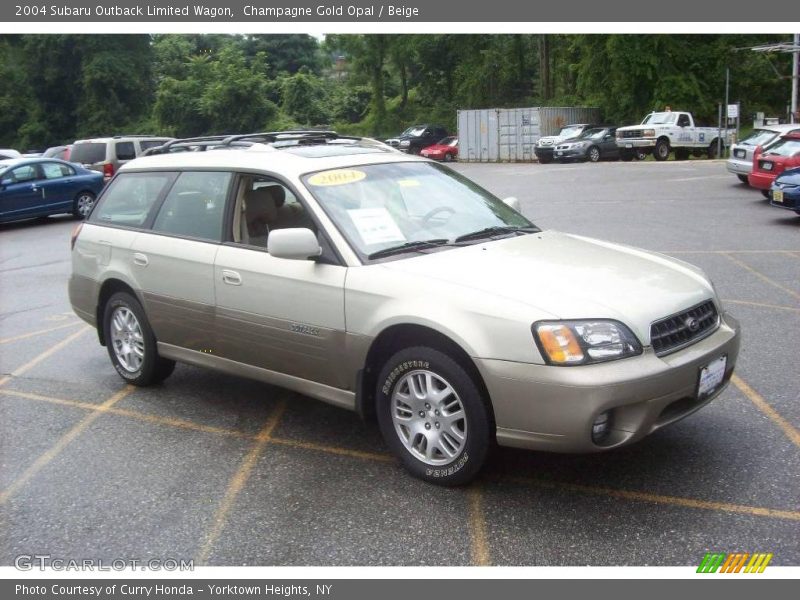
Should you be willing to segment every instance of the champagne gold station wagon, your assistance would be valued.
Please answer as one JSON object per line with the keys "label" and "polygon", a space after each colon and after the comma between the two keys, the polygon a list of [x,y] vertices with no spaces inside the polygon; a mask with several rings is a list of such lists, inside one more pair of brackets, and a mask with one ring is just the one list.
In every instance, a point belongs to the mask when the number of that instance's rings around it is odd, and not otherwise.
{"label": "champagne gold station wagon", "polygon": [[720,393],[732,375],[739,349],[739,324],[723,308],[710,281],[700,269],[661,254],[539,228],[518,212],[516,199],[502,201],[458,173],[429,160],[402,154],[372,140],[301,131],[173,141],[121,167],[74,236],[69,294],[75,313],[94,326],[120,377],[138,386],[162,382],[180,361],[275,384],[376,419],[388,444],[414,476],[445,485],[466,483],[478,473],[492,444],[559,452],[596,452],[629,444],[700,409]]}

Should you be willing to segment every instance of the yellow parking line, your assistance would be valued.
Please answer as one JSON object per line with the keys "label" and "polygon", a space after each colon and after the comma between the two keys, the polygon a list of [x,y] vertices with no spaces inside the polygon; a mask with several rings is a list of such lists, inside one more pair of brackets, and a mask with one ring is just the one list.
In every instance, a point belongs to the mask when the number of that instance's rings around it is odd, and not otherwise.
{"label": "yellow parking line", "polygon": [[21,376],[41,362],[62,349],[70,343],[91,329],[88,325],[50,348],[23,365],[19,367],[9,374],[0,378],[0,386],[4,385],[13,378]]}
{"label": "yellow parking line", "polygon": [[776,424],[782,429],[785,434],[796,446],[800,447],[800,431],[796,428],[783,417],[759,394],[749,385],[743,380],[738,375],[734,374],[731,379],[732,383],[760,410]]}
{"label": "yellow parking line", "polygon": [[579,492],[588,494],[650,503],[724,512],[766,517],[796,521],[800,521],[800,511],[781,510],[719,502],[663,495],[645,492],[641,492],[547,480],[522,477],[504,477],[503,481],[544,488]]}
{"label": "yellow parking line", "polygon": [[[0,505],[5,504],[8,499],[56,457],[73,441],[91,425],[103,412],[98,410],[89,414],[65,434],[47,451],[43,454],[0,494]],[[135,388],[129,385],[122,390],[116,393],[103,403],[100,407],[111,407],[132,392]]]}
{"label": "yellow parking line", "polygon": [[765,303],[746,301],[726,299],[721,300],[723,303],[757,307],[773,309],[778,310],[783,310],[792,312],[796,312],[800,313],[800,308]]}
{"label": "yellow parking line", "polygon": [[36,336],[41,335],[66,328],[84,323],[80,321],[75,321],[50,328],[33,331],[28,333],[6,338],[0,339],[0,344],[4,344],[26,339]]}
{"label": "yellow parking line", "polygon": [[490,553],[487,540],[486,525],[483,510],[483,494],[481,484],[477,483],[472,485],[467,494],[469,507],[469,524],[471,543],[471,552],[472,564],[476,566],[487,566],[491,565]]}
{"label": "yellow parking line", "polygon": [[205,564],[210,554],[214,544],[219,537],[227,521],[228,515],[238,495],[248,480],[255,465],[271,438],[272,433],[282,417],[286,407],[286,400],[284,397],[279,403],[265,425],[256,437],[256,440],[230,481],[223,498],[215,514],[212,527],[207,535],[203,544],[195,559],[199,565]]}
{"label": "yellow parking line", "polygon": [[171,417],[167,417],[116,407],[108,407],[91,403],[75,401],[14,390],[0,390],[0,395],[6,395],[26,399],[39,401],[91,411],[102,412],[132,418],[138,420],[171,427],[191,430],[219,435],[253,439],[255,436],[241,431],[206,425]]}
{"label": "yellow parking line", "polygon": [[800,293],[788,288],[766,276],[756,269],[727,253],[723,254],[735,264],[752,273],[767,283],[791,295],[800,301]]}
{"label": "yellow parking line", "polygon": [[270,438],[269,444],[281,445],[296,448],[304,449],[354,458],[359,459],[380,462],[393,462],[394,458],[390,454],[375,453],[349,449],[340,447],[329,446],[308,442],[294,440],[283,438]]}

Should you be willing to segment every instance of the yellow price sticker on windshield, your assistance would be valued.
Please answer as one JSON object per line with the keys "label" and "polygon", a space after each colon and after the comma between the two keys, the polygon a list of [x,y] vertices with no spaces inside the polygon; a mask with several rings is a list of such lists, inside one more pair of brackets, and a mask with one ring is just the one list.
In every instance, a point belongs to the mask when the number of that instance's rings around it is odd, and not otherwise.
{"label": "yellow price sticker on windshield", "polygon": [[336,169],[315,174],[307,180],[310,185],[317,186],[335,186],[347,184],[363,180],[366,176],[366,173],[360,170],[352,169]]}

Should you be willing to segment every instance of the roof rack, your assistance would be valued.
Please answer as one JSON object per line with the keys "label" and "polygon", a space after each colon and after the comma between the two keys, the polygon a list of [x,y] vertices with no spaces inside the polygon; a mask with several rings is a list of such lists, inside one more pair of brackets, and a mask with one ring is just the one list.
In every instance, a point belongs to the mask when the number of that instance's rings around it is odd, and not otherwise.
{"label": "roof rack", "polygon": [[119,134],[117,135],[113,135],[111,139],[128,138],[163,138],[167,139],[170,137],[168,136],[152,134]]}

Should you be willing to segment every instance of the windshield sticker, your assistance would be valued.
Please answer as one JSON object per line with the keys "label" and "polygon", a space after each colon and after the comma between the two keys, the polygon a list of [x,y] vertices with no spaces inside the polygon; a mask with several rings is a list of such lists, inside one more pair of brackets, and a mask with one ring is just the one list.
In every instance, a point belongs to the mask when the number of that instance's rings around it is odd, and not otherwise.
{"label": "windshield sticker", "polygon": [[398,179],[398,184],[402,187],[416,187],[420,186],[420,182],[418,180],[414,179],[400,179],[399,181]]}
{"label": "windshield sticker", "polygon": [[366,178],[366,173],[360,170],[352,169],[336,169],[315,174],[307,180],[310,185],[319,187],[343,185],[360,181]]}
{"label": "windshield sticker", "polygon": [[406,238],[386,208],[382,207],[366,208],[352,209],[347,211],[357,230],[366,245],[371,245],[389,242],[405,242]]}

